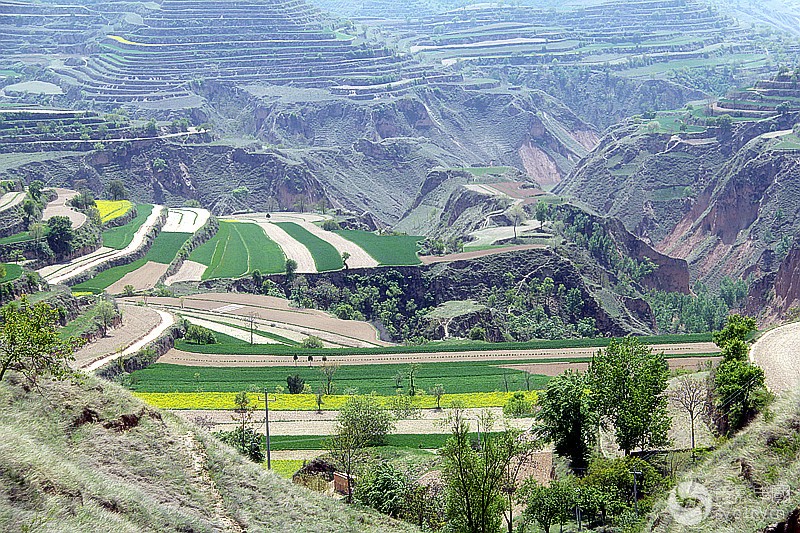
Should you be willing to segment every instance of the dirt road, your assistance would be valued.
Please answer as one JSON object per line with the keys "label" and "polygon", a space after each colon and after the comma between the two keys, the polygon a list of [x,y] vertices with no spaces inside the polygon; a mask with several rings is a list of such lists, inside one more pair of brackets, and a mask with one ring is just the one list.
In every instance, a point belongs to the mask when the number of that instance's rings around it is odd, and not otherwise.
{"label": "dirt road", "polygon": [[752,361],[764,369],[767,386],[776,393],[796,389],[800,384],[800,323],[792,323],[767,332],[753,345],[750,355]]}
{"label": "dirt road", "polygon": [[3,195],[0,199],[0,211],[5,211],[11,209],[16,206],[20,204],[25,199],[27,192],[10,192]]}
{"label": "dirt road", "polygon": [[[540,360],[553,363],[575,358],[589,358],[597,352],[598,348],[569,348],[567,349],[540,349],[528,350],[476,351],[388,354],[327,356],[328,361],[334,361],[342,365],[431,363],[475,361],[479,362],[494,361],[511,363],[518,361]],[[224,366],[259,367],[288,366],[292,361],[291,357],[286,355],[243,355],[239,354],[225,355],[191,353],[173,349],[159,359],[159,362],[190,366]],[[717,354],[719,349],[712,343],[695,343],[691,344],[659,345],[652,346],[655,351],[664,352],[667,358],[695,354]]]}
{"label": "dirt road", "polygon": [[453,254],[442,256],[419,256],[423,264],[431,264],[467,260],[504,253],[536,249],[548,249],[547,245],[533,244],[531,245],[520,245],[504,247],[500,248]]}
{"label": "dirt road", "polygon": [[[313,411],[270,411],[270,433],[277,436],[330,435],[334,430],[339,411],[324,411],[320,413]],[[450,432],[445,422],[450,413],[446,409],[421,409],[419,419],[402,419],[397,421],[393,433],[398,434],[445,434]],[[211,431],[232,430],[236,424],[231,416],[234,412],[225,410],[177,410],[173,412],[188,420],[192,421],[201,416],[214,425]],[[498,421],[503,419],[502,408],[474,409],[465,409],[466,419],[471,426],[472,431],[476,431],[476,422],[483,411],[490,411]],[[512,425],[520,429],[529,429],[533,419],[519,418],[509,420]],[[264,427],[264,419],[263,412],[257,412],[253,420],[254,427],[263,433]]]}
{"label": "dirt road", "polygon": [[137,346],[142,339],[149,338],[154,331],[159,331],[151,340],[155,339],[171,324],[173,319],[170,315],[143,306],[122,305],[121,309],[122,313],[122,325],[108,332],[107,336],[100,339],[83,347],[75,353],[74,367],[83,369],[94,370],[109,360],[125,354],[133,353],[130,348]]}

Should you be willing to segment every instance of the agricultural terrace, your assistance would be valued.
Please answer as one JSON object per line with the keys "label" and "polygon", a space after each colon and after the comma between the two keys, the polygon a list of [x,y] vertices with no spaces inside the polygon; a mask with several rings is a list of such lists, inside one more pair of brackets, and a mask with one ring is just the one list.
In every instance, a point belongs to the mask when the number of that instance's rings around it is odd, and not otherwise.
{"label": "agricultural terrace", "polygon": [[313,234],[309,231],[298,224],[293,222],[279,222],[275,224],[283,230],[291,237],[302,244],[311,254],[318,272],[338,270],[344,267],[340,252],[330,244],[321,238]]}
{"label": "agricultural terrace", "polygon": [[279,246],[267,236],[263,229],[256,224],[226,221],[220,221],[218,233],[211,239],[193,251],[190,256],[190,261],[207,266],[201,279],[236,278],[247,275],[256,270],[266,274],[280,273],[285,270],[285,255]]}
{"label": "agricultural terrace", "polygon": [[133,208],[133,204],[127,200],[121,200],[117,201],[109,200],[95,200],[95,203],[100,215],[102,223],[105,223],[118,218],[126,214]]}
{"label": "agricultural terrace", "polygon": [[119,250],[123,249],[131,243],[135,234],[146,221],[151,214],[154,206],[149,204],[142,204],[137,206],[137,216],[125,225],[109,229],[104,231],[102,236],[103,240],[103,246]]}
{"label": "agricultural terrace", "polygon": [[386,266],[413,266],[421,263],[417,254],[419,250],[419,242],[423,237],[400,235],[388,235],[382,236],[371,232],[354,230],[337,230],[335,233],[359,246],[363,249],[381,265]]}
{"label": "agricultural terrace", "polygon": [[150,249],[144,257],[128,264],[115,267],[102,271],[90,279],[74,286],[73,290],[97,293],[107,291],[112,294],[120,294],[126,285],[132,285],[136,291],[153,287],[156,281],[165,274],[170,263],[174,260],[184,243],[191,237],[192,233],[169,233],[161,232],[154,240]]}
{"label": "agricultural terrace", "polygon": [[[163,206],[152,206],[146,220],[135,229],[129,229],[127,233],[117,234],[114,243],[128,243],[121,249],[104,246],[94,252],[77,258],[65,263],[60,263],[44,267],[36,271],[50,284],[65,283],[84,273],[97,268],[113,260],[119,260],[127,257],[139,251],[145,244],[145,239],[148,234],[157,224],[164,210]],[[127,226],[114,229],[119,230]]]}
{"label": "agricultural terrace", "polygon": [[162,230],[163,232],[176,233],[194,233],[201,229],[210,218],[210,213],[208,210],[199,208],[170,208],[168,214],[167,220]]}
{"label": "agricultural terrace", "polygon": [[9,263],[0,264],[0,274],[5,274],[0,277],[0,283],[5,283],[16,280],[21,277],[23,271],[21,266],[17,264]]}
{"label": "agricultural terrace", "polygon": [[[365,348],[386,346],[390,344],[379,340],[377,330],[369,323],[343,320],[331,316],[321,311],[291,307],[287,300],[273,297],[242,294],[211,293],[188,296],[181,299],[160,297],[147,299],[149,304],[180,315],[190,321],[214,331],[220,342],[214,345],[196,347],[201,349],[210,346],[226,347],[235,352],[240,348],[253,347],[249,344],[251,317],[253,321],[253,340],[256,345],[266,345],[279,349],[295,348],[310,336],[318,337],[326,348]],[[177,345],[186,349],[196,346],[179,339]]]}

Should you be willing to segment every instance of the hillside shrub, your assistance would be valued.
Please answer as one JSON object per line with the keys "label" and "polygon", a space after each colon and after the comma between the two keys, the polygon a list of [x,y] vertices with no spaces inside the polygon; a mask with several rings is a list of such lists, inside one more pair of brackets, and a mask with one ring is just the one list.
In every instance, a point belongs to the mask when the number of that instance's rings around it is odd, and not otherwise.
{"label": "hillside shrub", "polygon": [[305,384],[305,380],[298,374],[293,375],[289,375],[286,379],[288,388],[290,394],[299,394],[303,393]]}
{"label": "hillside shrub", "polygon": [[340,230],[341,228],[340,224],[336,221],[331,219],[326,219],[323,223],[323,229],[327,231],[333,231]]}
{"label": "hillside shrub", "polygon": [[525,393],[521,392],[515,392],[502,409],[505,416],[514,417],[522,417],[531,416],[533,413],[533,402],[527,399]]}
{"label": "hillside shrub", "polygon": [[185,340],[188,342],[200,345],[217,344],[217,340],[215,334],[210,330],[201,326],[191,325],[186,329]]}
{"label": "hillside shrub", "polygon": [[238,428],[232,431],[214,433],[218,438],[225,443],[233,447],[240,453],[255,462],[260,463],[264,461],[265,455],[261,445],[262,437],[258,432],[249,427],[244,429]]}

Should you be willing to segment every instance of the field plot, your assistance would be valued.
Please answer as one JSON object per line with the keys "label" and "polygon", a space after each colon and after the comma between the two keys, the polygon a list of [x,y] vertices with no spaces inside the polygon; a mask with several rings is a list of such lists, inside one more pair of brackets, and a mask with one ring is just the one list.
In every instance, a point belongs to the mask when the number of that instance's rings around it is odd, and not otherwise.
{"label": "field plot", "polygon": [[125,225],[109,229],[103,232],[103,246],[106,247],[120,250],[128,246],[139,229],[148,219],[153,211],[154,206],[149,204],[137,205],[137,216]]}
{"label": "field plot", "polygon": [[105,223],[120,217],[126,214],[132,209],[133,205],[130,201],[126,200],[115,201],[109,200],[96,200],[95,203],[100,215],[102,223]]}
{"label": "field plot", "polygon": [[5,275],[0,278],[0,283],[4,283],[16,280],[22,275],[22,267],[19,265],[11,263],[13,264],[1,264],[5,269]]}
{"label": "field plot", "polygon": [[195,233],[204,226],[211,216],[208,210],[197,208],[169,208],[168,217],[162,231],[170,233]]}
{"label": "field plot", "polygon": [[78,195],[78,191],[60,188],[56,188],[57,198],[53,201],[47,204],[42,215],[42,220],[45,222],[54,216],[65,216],[69,218],[72,223],[73,228],[80,228],[86,221],[86,215],[67,205],[67,201]]}
{"label": "field plot", "polygon": [[317,272],[337,270],[344,268],[341,255],[336,248],[327,242],[296,223],[292,222],[279,222],[275,224],[283,230],[291,237],[299,242],[309,250],[313,257]]}
{"label": "field plot", "polygon": [[[84,346],[75,353],[75,360],[72,365],[76,368],[86,368],[103,359],[110,354],[123,353],[130,347],[155,330],[164,322],[164,316],[156,310],[140,306],[125,305],[120,308],[122,315],[122,325],[109,331],[107,336]],[[174,321],[170,318],[168,323],[170,324]]]}
{"label": "field plot", "polygon": [[23,201],[26,196],[27,192],[9,192],[0,197],[0,212],[8,210],[18,205]]}
{"label": "field plot", "polygon": [[220,221],[219,230],[215,236],[192,252],[189,260],[206,266],[201,279],[238,278],[249,274],[256,270],[268,274],[284,272],[285,266],[285,256],[280,247],[266,235],[263,229],[256,224]]}
{"label": "field plot", "polygon": [[[320,362],[309,364],[302,360],[295,366],[291,364],[280,367],[192,367],[159,363],[134,373],[131,388],[138,392],[154,392],[158,393],[207,391],[226,392],[236,392],[247,389],[252,385],[273,390],[278,385],[286,386],[286,375],[297,374],[314,386],[324,379],[319,369]],[[437,384],[442,384],[448,394],[478,392],[488,393],[505,390],[504,375],[511,390],[526,389],[524,369],[505,369],[503,362],[489,361],[466,362],[428,363],[420,364],[415,375],[415,386],[427,392]],[[335,376],[336,391],[355,389],[363,393],[374,391],[382,395],[394,396],[398,388],[396,378],[397,372],[402,369],[394,365],[344,365],[339,368]],[[542,389],[548,380],[546,375],[534,375],[530,381],[531,390]],[[400,382],[400,389],[407,388],[408,380],[406,375]]]}
{"label": "field plot", "polygon": [[[365,322],[340,320],[320,311],[292,308],[287,300],[272,297],[241,294],[216,293],[187,296],[181,300],[175,298],[148,298],[148,303],[191,318],[198,318],[227,327],[233,327],[249,333],[249,315],[254,314],[256,333],[289,346],[297,344],[308,336],[313,335],[323,340],[328,346],[351,347],[355,348],[389,346],[390,344],[378,340],[378,334],[373,326]],[[227,344],[213,345],[225,350],[238,351],[251,345],[241,341],[237,344]],[[201,349],[208,346],[197,346]]]}
{"label": "field plot", "polygon": [[[66,263],[61,263],[45,267],[37,271],[48,283],[53,284],[64,283],[84,273],[112,260],[128,256],[140,249],[144,244],[145,237],[156,224],[163,210],[163,206],[155,206],[144,221],[135,230],[129,240],[125,237],[126,245],[121,249],[116,249],[104,246],[92,253],[78,258]],[[114,228],[117,230],[128,227],[127,225],[120,228]]]}
{"label": "field plot", "polygon": [[419,265],[421,262],[417,254],[419,247],[419,242],[423,237],[400,235],[393,235],[381,236],[371,232],[352,230],[339,230],[334,233],[356,244],[363,249],[381,265],[392,266],[408,266]]}
{"label": "field plot", "polygon": [[140,290],[154,287],[156,282],[166,271],[169,265],[185,242],[192,236],[188,233],[165,233],[161,232],[156,238],[147,254],[142,258],[128,264],[115,267],[101,272],[91,279],[74,286],[74,290],[98,293],[105,291],[114,294],[121,293],[126,285],[132,285],[136,290]]}

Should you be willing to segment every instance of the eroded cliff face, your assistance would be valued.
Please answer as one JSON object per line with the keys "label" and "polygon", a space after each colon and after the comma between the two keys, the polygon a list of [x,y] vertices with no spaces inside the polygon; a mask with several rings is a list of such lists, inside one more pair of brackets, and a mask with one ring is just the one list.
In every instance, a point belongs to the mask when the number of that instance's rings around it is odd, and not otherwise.
{"label": "eroded cliff face", "polygon": [[536,181],[558,183],[596,143],[598,137],[594,128],[579,119],[556,99],[535,91],[530,93],[470,90],[454,85],[443,85],[436,87],[420,87],[405,96],[390,101],[372,102],[330,97],[296,101],[282,94],[274,94],[265,89],[251,88],[256,102],[252,121],[247,128],[268,143],[296,147],[351,147],[363,139],[378,143],[391,138],[412,138],[422,143],[430,143],[448,155],[454,166],[501,164],[527,169]]}
{"label": "eroded cliff face", "polygon": [[759,137],[746,144],[725,166],[699,200],[694,209],[690,210],[672,232],[658,247],[663,252],[687,260],[695,276],[713,284],[725,276],[740,278],[751,276],[758,278],[777,269],[790,245],[800,234],[800,216],[796,207],[800,198],[800,155],[792,151],[774,150],[774,139]]}
{"label": "eroded cliff face", "polygon": [[754,282],[749,292],[745,310],[749,315],[758,317],[761,325],[767,326],[779,323],[785,319],[795,317],[798,309],[800,309],[800,247],[795,247],[789,252],[776,271],[766,275]]}
{"label": "eroded cliff face", "polygon": [[[227,213],[248,207],[264,210],[289,209],[305,206],[309,208],[326,196],[324,186],[304,164],[289,159],[278,152],[251,153],[239,148],[224,146],[204,146],[181,145],[158,141],[121,146],[116,149],[39,163],[32,163],[4,171],[3,176],[28,181],[46,176],[57,178],[50,183],[74,187],[84,185],[99,195],[104,194],[109,181],[121,178],[136,201],[181,205],[187,199],[196,199],[216,213]],[[164,161],[165,167],[153,164],[160,159]]]}

